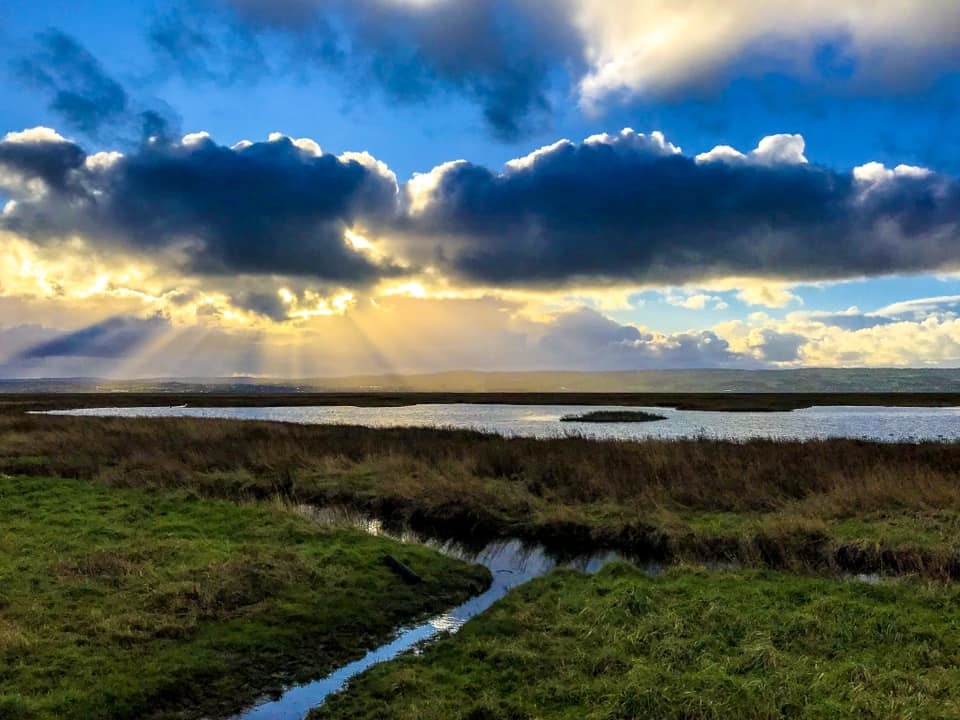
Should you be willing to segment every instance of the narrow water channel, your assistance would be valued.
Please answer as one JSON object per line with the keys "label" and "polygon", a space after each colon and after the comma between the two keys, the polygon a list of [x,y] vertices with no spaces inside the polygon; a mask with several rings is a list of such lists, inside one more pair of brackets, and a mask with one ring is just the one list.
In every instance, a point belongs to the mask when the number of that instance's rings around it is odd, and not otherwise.
{"label": "narrow water channel", "polygon": [[[398,535],[385,532],[379,522],[360,518],[352,518],[350,523],[372,533],[389,535],[401,541],[422,543],[450,556],[486,566],[492,574],[492,583],[487,590],[458,606],[419,625],[402,629],[393,640],[368,652],[365,656],[338,669],[324,678],[288,689],[276,700],[264,701],[237,716],[233,720],[300,720],[312,709],[343,688],[349,680],[373,665],[392,659],[406,651],[415,650],[444,632],[456,632],[471,618],[484,611],[514,587],[546,574],[557,566],[572,567],[592,574],[608,562],[622,557],[615,553],[588,556],[560,562],[539,547],[532,547],[515,540],[491,543],[478,552],[450,543],[441,543],[409,533]],[[321,510],[313,515],[322,522],[331,520]],[[336,521],[344,522],[341,514]]]}

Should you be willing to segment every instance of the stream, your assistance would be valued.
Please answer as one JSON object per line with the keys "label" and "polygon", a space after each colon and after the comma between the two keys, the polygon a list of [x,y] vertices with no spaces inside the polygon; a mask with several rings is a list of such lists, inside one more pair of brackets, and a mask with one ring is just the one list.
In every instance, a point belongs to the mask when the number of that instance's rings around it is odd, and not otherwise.
{"label": "stream", "polygon": [[[609,561],[623,558],[619,554],[611,552],[560,561],[546,552],[542,547],[527,545],[518,540],[492,542],[479,551],[472,551],[456,543],[443,543],[408,532],[397,534],[386,532],[379,521],[356,517],[345,518],[343,513],[313,509],[308,513],[320,522],[341,524],[347,519],[352,525],[372,534],[386,535],[402,542],[414,542],[426,545],[442,553],[465,561],[484,565],[491,572],[492,582],[487,590],[452,609],[415,626],[404,628],[390,641],[368,652],[361,658],[341,667],[322,679],[288,688],[278,699],[262,701],[232,720],[301,720],[311,709],[320,705],[331,695],[343,689],[348,681],[375,664],[390,660],[407,651],[417,652],[421,646],[445,633],[455,633],[470,619],[488,608],[513,588],[548,573],[556,567],[570,567],[589,573],[595,572]],[[645,566],[653,574],[659,571],[659,565]]]}

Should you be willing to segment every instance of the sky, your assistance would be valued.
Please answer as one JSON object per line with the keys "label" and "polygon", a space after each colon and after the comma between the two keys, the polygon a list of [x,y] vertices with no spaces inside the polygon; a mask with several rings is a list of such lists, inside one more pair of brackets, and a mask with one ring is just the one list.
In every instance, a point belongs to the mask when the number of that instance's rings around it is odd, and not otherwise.
{"label": "sky", "polygon": [[960,363],[960,6],[955,0],[551,0],[178,0],[0,2],[0,377],[301,377],[456,370],[859,367],[958,367]]}

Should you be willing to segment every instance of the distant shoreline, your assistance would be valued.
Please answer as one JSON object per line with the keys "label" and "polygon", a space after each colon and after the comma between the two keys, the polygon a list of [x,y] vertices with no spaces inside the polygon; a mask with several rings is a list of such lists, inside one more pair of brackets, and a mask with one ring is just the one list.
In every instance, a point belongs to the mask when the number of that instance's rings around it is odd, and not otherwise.
{"label": "distant shoreline", "polygon": [[446,403],[528,405],[576,405],[658,407],[689,410],[740,412],[768,412],[787,411],[819,406],[956,407],[960,407],[960,392],[916,393],[881,392],[877,393],[604,393],[564,392],[537,393],[363,392],[207,392],[138,393],[134,392],[24,393],[0,393],[0,406],[8,409],[41,410],[104,407],[171,406],[186,404],[195,407],[330,406],[386,407]]}

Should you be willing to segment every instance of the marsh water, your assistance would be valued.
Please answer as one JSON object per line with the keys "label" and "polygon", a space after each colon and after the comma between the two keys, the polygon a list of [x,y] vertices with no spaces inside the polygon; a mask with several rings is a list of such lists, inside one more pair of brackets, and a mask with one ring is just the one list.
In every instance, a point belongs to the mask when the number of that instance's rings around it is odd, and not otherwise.
{"label": "marsh water", "polygon": [[[233,720],[300,720],[313,708],[323,703],[330,695],[343,689],[348,681],[373,665],[392,659],[405,652],[418,649],[441,634],[456,632],[471,618],[487,609],[514,587],[546,574],[558,566],[574,567],[584,572],[594,572],[611,560],[620,558],[616,553],[599,554],[560,561],[538,546],[526,546],[516,539],[492,543],[477,552],[454,543],[439,542],[409,532],[392,537],[402,541],[425,544],[439,551],[466,561],[482,564],[491,572],[492,582],[487,590],[452,609],[416,626],[404,628],[389,642],[370,651],[360,659],[343,666],[324,678],[288,689],[277,699],[262,701]],[[374,534],[385,534],[379,521],[352,517],[348,522]],[[322,510],[317,510],[315,518],[322,522],[331,522]],[[647,571],[658,572],[658,565],[649,565]],[[334,523],[344,520],[334,519]]]}
{"label": "marsh water", "polygon": [[602,439],[623,439],[705,437],[737,440],[761,437],[804,440],[832,437],[842,437],[891,441],[960,440],[960,408],[853,406],[821,406],[784,412],[743,412],[697,411],[644,407],[630,408],[665,415],[665,420],[636,423],[603,423],[561,422],[560,417],[600,410],[624,410],[624,407],[559,405],[451,404],[421,404],[401,407],[310,406],[300,407],[146,407],[100,408],[52,411],[56,414],[133,417],[192,417],[280,421],[307,424],[343,424],[382,428],[406,426],[471,429],[511,436],[556,437],[573,434]]}

